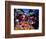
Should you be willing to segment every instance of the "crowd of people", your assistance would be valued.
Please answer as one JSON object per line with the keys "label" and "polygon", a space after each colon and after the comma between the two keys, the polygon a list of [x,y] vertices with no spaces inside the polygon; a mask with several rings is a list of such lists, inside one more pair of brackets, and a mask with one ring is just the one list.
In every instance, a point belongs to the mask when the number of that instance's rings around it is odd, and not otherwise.
{"label": "crowd of people", "polygon": [[37,27],[38,25],[37,16],[36,18],[35,13],[34,15],[31,11],[31,13],[27,12],[30,14],[26,15],[26,12],[22,12],[21,10],[15,10],[18,11],[14,14],[18,13],[16,14],[18,15],[14,15],[14,26],[15,28],[13,29],[18,30],[26,30],[37,29],[36,25]]}

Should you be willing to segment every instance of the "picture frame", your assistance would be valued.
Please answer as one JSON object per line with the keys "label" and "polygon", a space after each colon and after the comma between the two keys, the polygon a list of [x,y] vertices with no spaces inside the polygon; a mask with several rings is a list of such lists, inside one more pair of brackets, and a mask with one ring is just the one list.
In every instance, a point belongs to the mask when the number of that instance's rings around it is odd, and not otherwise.
{"label": "picture frame", "polygon": [[[44,7],[45,7],[45,4],[44,3],[35,3],[35,2],[17,2],[17,1],[5,1],[5,38],[16,38],[17,37],[18,38],[18,37],[34,37],[34,36],[44,36],[45,35],[45,8]],[[26,30],[24,31],[23,30],[19,32],[19,31],[18,31],[14,33],[14,32],[11,34],[11,28],[13,23],[13,19],[12,22],[11,22],[11,18],[14,17],[12,16],[13,14],[11,15],[12,12],[12,7],[11,6],[13,5],[13,8],[15,8],[15,9],[17,8],[17,9],[22,7],[23,10],[23,5],[25,7],[24,9],[26,8],[26,6],[30,6],[32,9],[33,7],[31,7],[31,6],[34,6],[34,7],[37,6],[37,9],[38,7],[43,7],[41,8],[41,14],[39,14],[41,17],[39,21],[41,20],[42,21],[41,24],[40,24],[40,22],[39,23],[42,27],[41,27],[41,30],[40,33],[39,32],[33,33],[33,32],[35,32],[35,31],[30,31],[30,32],[29,31],[26,31]],[[27,7],[28,8],[30,9],[29,7]],[[34,8],[35,10],[36,8]],[[22,34],[21,32],[23,32]],[[15,6],[18,5],[18,6]],[[41,31],[43,31],[41,32]],[[15,7],[16,7],[16,8]],[[11,17],[12,16],[12,17]],[[12,24],[11,23],[12,23]],[[16,30],[15,30],[16,31]],[[26,32],[27,32],[27,33]],[[28,33],[29,32],[29,33]],[[32,33],[31,32],[32,32]],[[15,34],[16,33],[16,34]],[[20,33],[20,34],[19,33]],[[24,34],[25,33],[25,34]]]}

